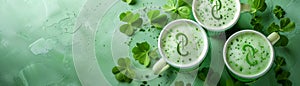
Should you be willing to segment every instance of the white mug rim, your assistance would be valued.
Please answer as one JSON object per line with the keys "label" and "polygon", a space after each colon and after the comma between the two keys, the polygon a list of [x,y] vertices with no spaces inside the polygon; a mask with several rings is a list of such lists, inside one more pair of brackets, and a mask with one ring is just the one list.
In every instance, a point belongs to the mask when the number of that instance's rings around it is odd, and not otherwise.
{"label": "white mug rim", "polygon": [[197,0],[193,0],[192,7],[192,12],[194,17],[198,24],[199,24],[206,29],[210,31],[218,31],[216,32],[220,31],[224,31],[227,30],[232,27],[236,24],[240,16],[241,8],[240,1],[238,0],[234,0],[236,1],[236,5],[237,11],[235,15],[233,21],[226,25],[226,26],[224,25],[220,27],[213,27],[205,25],[201,22],[199,20],[197,15],[195,14],[197,14],[196,9],[195,7],[196,3]]}
{"label": "white mug rim", "polygon": [[[175,20],[169,23],[164,27],[159,36],[158,41],[158,48],[159,52],[164,60],[170,65],[177,68],[187,69],[192,68],[200,64],[205,58],[208,51],[208,38],[206,33],[204,29],[197,23],[191,20],[185,19],[177,19],[179,20]],[[201,33],[203,36],[203,41],[204,45],[207,45],[203,48],[202,53],[198,58],[197,61],[193,61],[192,63],[188,64],[177,64],[174,62],[168,60],[162,50],[161,45],[161,40],[167,29],[172,29],[168,27],[170,27],[175,24],[179,22],[184,22],[189,23],[194,25],[200,29]]]}
{"label": "white mug rim", "polygon": [[[252,30],[241,30],[243,31],[239,31],[230,36],[227,40],[223,48],[223,59],[225,64],[230,71],[231,72],[239,77],[245,78],[248,79],[254,79],[258,78],[262,76],[268,72],[272,66],[274,58],[274,51],[273,46],[267,37],[262,34],[262,33]],[[231,42],[233,38],[237,38],[235,37],[241,34],[243,34],[244,33],[254,33],[262,37],[267,42],[269,47],[270,47],[270,59],[268,63],[266,68],[262,71],[258,73],[250,75],[244,74],[239,73],[232,69],[228,63],[226,58],[227,49],[229,42]]]}

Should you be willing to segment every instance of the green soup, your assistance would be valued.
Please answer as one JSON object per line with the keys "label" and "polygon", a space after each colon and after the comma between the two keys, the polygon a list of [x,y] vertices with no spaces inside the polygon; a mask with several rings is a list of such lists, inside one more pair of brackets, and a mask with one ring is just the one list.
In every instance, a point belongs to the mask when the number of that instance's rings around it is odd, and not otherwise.
{"label": "green soup", "polygon": [[205,26],[213,28],[220,27],[225,27],[225,28],[229,26],[236,21],[240,13],[239,13],[237,5],[241,4],[235,1],[237,0],[196,0],[194,4],[195,4],[194,9],[197,21],[202,23]]}
{"label": "green soup", "polygon": [[173,26],[167,31],[166,32],[164,36],[163,35],[161,41],[162,52],[169,61],[175,64],[182,65],[192,63],[198,60],[198,57],[204,52],[202,52],[205,46],[204,47],[204,42],[203,38],[204,34],[202,34],[201,30],[198,28],[192,25],[188,25],[184,23],[180,24],[178,24]]}
{"label": "green soup", "polygon": [[270,47],[267,40],[266,40],[260,35],[253,33],[251,33],[247,32],[249,33],[240,34],[238,35],[230,41],[228,42],[227,47],[226,58],[229,65],[235,72],[246,75],[253,75],[261,72],[266,69],[270,61],[270,53],[271,55]]}

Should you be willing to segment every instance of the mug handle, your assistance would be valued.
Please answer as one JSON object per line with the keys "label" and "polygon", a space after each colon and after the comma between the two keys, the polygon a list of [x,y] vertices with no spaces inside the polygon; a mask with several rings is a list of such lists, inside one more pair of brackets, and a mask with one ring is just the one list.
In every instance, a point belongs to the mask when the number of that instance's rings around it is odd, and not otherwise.
{"label": "mug handle", "polygon": [[273,45],[280,39],[280,35],[276,32],[271,33],[268,37],[267,37],[272,44]]}
{"label": "mug handle", "polygon": [[165,60],[162,58],[160,58],[160,60],[154,64],[153,68],[151,69],[153,70],[155,75],[157,75],[168,69],[170,67],[169,64],[167,64]]}

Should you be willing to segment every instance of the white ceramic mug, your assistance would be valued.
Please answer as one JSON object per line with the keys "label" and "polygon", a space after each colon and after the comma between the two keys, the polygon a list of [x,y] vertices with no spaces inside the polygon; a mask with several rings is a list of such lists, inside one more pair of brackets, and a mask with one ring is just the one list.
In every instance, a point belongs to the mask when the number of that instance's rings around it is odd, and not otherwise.
{"label": "white ceramic mug", "polygon": [[195,19],[201,26],[210,31],[224,31],[230,28],[235,25],[239,18],[240,14],[241,13],[250,11],[250,6],[247,4],[240,4],[240,1],[238,0],[194,0],[192,5],[192,9],[193,15]]}
{"label": "white ceramic mug", "polygon": [[277,34],[279,33],[274,32],[267,37],[266,37],[262,34],[259,32],[252,30],[243,30],[233,34],[226,42],[223,49],[223,58],[226,65],[232,75],[237,79],[241,81],[245,81],[246,82],[254,80],[262,76],[269,71],[269,70],[272,66],[274,58],[274,52],[273,47],[272,45],[276,43],[280,38],[281,37]]}
{"label": "white ceramic mug", "polygon": [[167,69],[171,66],[175,68],[184,69],[192,69],[198,67],[199,65],[204,59],[207,53],[208,49],[208,41],[206,33],[204,29],[194,21],[185,19],[180,19],[171,22],[164,27],[160,34],[158,41],[158,48],[160,53],[162,57],[157,63],[155,63],[152,69],[153,70],[155,74],[159,74]]}

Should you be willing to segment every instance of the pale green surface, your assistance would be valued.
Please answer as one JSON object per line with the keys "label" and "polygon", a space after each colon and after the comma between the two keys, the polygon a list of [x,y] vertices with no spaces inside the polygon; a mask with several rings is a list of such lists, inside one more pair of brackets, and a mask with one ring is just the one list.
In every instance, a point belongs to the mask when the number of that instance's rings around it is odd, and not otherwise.
{"label": "pale green surface", "polygon": [[75,2],[71,0],[5,0],[0,0],[0,60],[0,86],[43,86],[47,85],[68,86],[79,86],[81,85],[75,71],[72,58],[72,35],[71,33],[75,24],[76,19],[79,15],[80,9],[84,4],[85,0],[78,0]]}
{"label": "pale green surface", "polygon": [[[56,85],[60,86],[101,85],[106,86],[110,84],[114,86],[117,85],[121,85],[115,79],[111,72],[111,68],[116,65],[111,57],[111,41],[112,35],[105,35],[108,34],[112,34],[115,28],[100,29],[103,24],[113,24],[108,22],[103,23],[103,21],[110,21],[118,16],[120,12],[127,10],[133,10],[138,9],[144,5],[151,6],[150,1],[157,6],[162,6],[166,2],[159,0],[155,1],[145,0],[136,0],[139,2],[134,6],[129,6],[120,1],[104,0],[18,0],[0,0],[0,69],[0,85],[7,86],[24,85],[35,86]],[[276,53],[283,56],[287,59],[287,66],[291,73],[290,79],[294,85],[299,85],[299,65],[300,67],[299,59],[300,55],[299,51],[300,47],[298,44],[300,43],[300,17],[299,19],[300,12],[298,11],[300,0],[296,0],[292,3],[286,3],[291,0],[282,0],[272,3],[275,4],[282,4],[287,13],[287,17],[296,22],[296,30],[286,36],[291,40],[287,47],[283,48],[275,48]],[[216,35],[209,32],[210,44],[215,45],[210,47],[210,52],[208,53],[208,57],[212,57],[212,61],[217,61],[213,64],[218,64],[223,65],[223,66],[211,66],[215,71],[219,71],[222,73],[224,68],[223,59],[217,59],[221,57],[221,48],[224,41],[224,34]],[[271,71],[252,85],[266,84],[264,85],[276,85],[274,77],[274,72]],[[154,84],[158,82],[167,82],[164,84],[172,84],[172,80],[181,80],[178,78],[185,74],[178,75],[169,78],[163,78],[152,80],[150,82]],[[249,14],[242,14],[240,20],[237,24],[241,27],[248,28],[250,19]],[[188,76],[185,76],[184,80],[194,82],[195,79]],[[202,81],[196,80],[194,84],[202,84]],[[75,35],[72,34],[78,27],[79,29]],[[211,63],[206,61],[203,65],[208,65]],[[140,85],[138,84],[142,82],[133,82],[132,84]],[[109,11],[112,11],[112,14],[105,14]],[[267,15],[263,17],[275,17],[273,16]],[[269,20],[264,20],[267,25]],[[97,51],[98,55],[94,52]],[[98,32],[96,34],[96,28]],[[214,80],[218,81],[219,79]]]}

